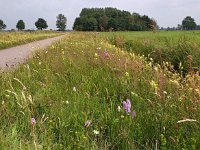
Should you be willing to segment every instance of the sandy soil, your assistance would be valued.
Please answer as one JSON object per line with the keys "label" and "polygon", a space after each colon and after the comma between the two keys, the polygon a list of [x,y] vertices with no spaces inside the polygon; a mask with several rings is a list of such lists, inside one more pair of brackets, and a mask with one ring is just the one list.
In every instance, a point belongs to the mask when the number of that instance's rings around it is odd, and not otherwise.
{"label": "sandy soil", "polygon": [[38,41],[23,45],[18,46],[16,47],[0,50],[0,70],[10,69],[15,67],[19,64],[23,63],[30,57],[31,57],[33,52],[41,48],[44,48],[49,46],[55,41],[60,39],[66,35],[61,35],[63,36],[60,36],[43,40]]}

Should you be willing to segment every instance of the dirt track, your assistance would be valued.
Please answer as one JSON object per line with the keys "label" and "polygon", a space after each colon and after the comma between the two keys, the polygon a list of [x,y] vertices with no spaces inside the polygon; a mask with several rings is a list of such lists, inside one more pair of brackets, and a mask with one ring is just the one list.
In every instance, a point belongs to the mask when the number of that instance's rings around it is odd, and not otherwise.
{"label": "dirt track", "polygon": [[63,36],[60,36],[43,40],[34,42],[28,44],[22,45],[16,47],[0,50],[0,70],[10,68],[16,67],[15,66],[24,62],[31,56],[34,51],[40,48],[44,48],[51,45],[54,41],[58,40],[65,36],[66,35],[61,35]]}

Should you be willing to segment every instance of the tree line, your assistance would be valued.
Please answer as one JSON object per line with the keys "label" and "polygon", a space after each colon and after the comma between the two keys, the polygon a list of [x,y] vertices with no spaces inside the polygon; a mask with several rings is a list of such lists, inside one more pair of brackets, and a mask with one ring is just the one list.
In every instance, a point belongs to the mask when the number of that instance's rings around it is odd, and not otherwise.
{"label": "tree line", "polygon": [[[155,30],[159,29],[159,28],[155,20],[146,15],[141,15],[137,13],[133,13],[115,8],[107,7],[109,8],[83,8],[79,15],[80,16],[75,19],[73,27],[73,30],[82,31],[144,31]],[[187,17],[183,19],[182,24],[178,24],[178,26],[176,27],[171,28],[169,27],[165,29],[166,28],[161,28],[162,31],[162,29],[169,30],[189,30],[200,29],[200,26],[196,24],[195,20],[191,16],[187,16]],[[57,17],[56,26],[60,32],[66,30],[66,27],[67,19],[63,14],[59,14]],[[39,18],[35,23],[35,25],[38,30],[42,30],[48,28],[47,22],[43,18]],[[24,30],[25,28],[25,24],[23,20],[19,20],[16,25],[17,30]],[[6,28],[6,24],[0,18],[0,30],[2,30]]]}
{"label": "tree line", "polygon": [[195,20],[195,19],[190,16],[185,17],[182,21],[182,23],[177,25],[177,27],[169,27],[165,28],[161,27],[160,30],[200,30],[200,25],[197,25],[196,21]]}
{"label": "tree line", "polygon": [[146,15],[141,15],[137,13],[131,13],[127,11],[121,10],[114,8],[109,7],[107,8],[85,8],[81,10],[80,16],[76,18],[73,27],[74,30],[83,31],[111,31],[109,30],[116,31],[146,31],[155,29],[157,27],[157,23],[154,19],[150,18]]}
{"label": "tree line", "polygon": [[[57,27],[59,31],[63,31],[67,29],[66,28],[67,19],[63,14],[59,14],[57,17],[56,26]],[[48,28],[48,25],[45,19],[41,18],[39,18],[35,23],[35,25],[38,30],[42,30]],[[19,30],[24,30],[25,28],[25,22],[23,20],[19,20],[16,25],[16,28]],[[6,24],[3,22],[4,21],[0,19],[0,30],[2,30],[6,28]]]}

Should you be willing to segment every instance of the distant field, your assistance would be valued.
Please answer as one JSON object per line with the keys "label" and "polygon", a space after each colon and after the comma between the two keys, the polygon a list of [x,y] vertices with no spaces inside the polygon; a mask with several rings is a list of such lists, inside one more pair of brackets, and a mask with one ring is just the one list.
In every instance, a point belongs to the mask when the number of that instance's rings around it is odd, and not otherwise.
{"label": "distant field", "polygon": [[33,32],[0,32],[0,49],[2,49],[15,46],[28,43],[33,41],[40,40],[47,38],[54,37],[60,35],[61,33],[54,32],[50,31],[37,31]]}
{"label": "distant field", "polygon": [[[0,72],[0,149],[62,149],[121,150],[141,150],[158,149],[165,150],[178,149],[200,150],[200,128],[199,124],[200,120],[199,116],[200,112],[200,76],[197,74],[189,74],[185,77],[180,74],[171,72],[167,69],[171,65],[166,63],[161,67],[157,64],[148,61],[142,56],[138,56],[124,48],[122,49],[111,44],[103,37],[97,33],[71,32],[63,39],[44,50],[37,52],[32,59],[12,72]],[[151,43],[151,38],[147,36],[148,41]],[[141,33],[144,34],[152,34],[150,33]],[[121,33],[125,35],[128,33]],[[142,41],[139,40],[140,45]]]}
{"label": "distant field", "polygon": [[123,48],[128,51],[133,52],[140,55],[143,55],[149,59],[151,59],[152,58],[154,62],[161,64],[163,63],[163,61],[172,63],[172,64],[177,71],[185,73],[191,70],[199,71],[200,67],[200,31],[161,31],[156,33],[152,32],[113,32],[101,33],[101,35],[108,38],[110,42],[118,47]]}
{"label": "distant field", "polygon": [[160,31],[156,32],[148,31],[135,31],[131,32],[133,31],[129,31],[125,32],[105,32],[101,33],[102,35],[107,36],[112,36],[110,37],[118,35],[124,36],[126,40],[133,40],[135,38],[140,38],[144,39],[152,38],[154,39],[159,38],[163,39],[161,38],[179,38],[184,36],[192,38],[198,40],[200,40],[200,31]]}

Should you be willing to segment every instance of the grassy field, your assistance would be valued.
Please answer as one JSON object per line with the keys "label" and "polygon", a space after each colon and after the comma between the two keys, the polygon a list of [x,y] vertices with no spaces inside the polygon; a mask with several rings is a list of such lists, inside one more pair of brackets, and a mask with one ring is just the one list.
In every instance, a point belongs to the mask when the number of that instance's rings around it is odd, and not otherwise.
{"label": "grassy field", "polygon": [[78,33],[71,33],[63,39],[55,43],[50,47],[43,51],[36,53],[34,57],[16,70],[11,72],[0,73],[0,149],[105,149],[193,149],[191,150],[200,149],[200,127],[199,123],[200,105],[200,78],[198,74],[189,74],[185,77],[169,71],[170,63],[164,63],[162,67],[153,63],[153,61],[147,61],[141,56],[137,56],[133,53],[110,44],[107,40],[97,33]]}
{"label": "grassy field", "polygon": [[143,55],[149,59],[153,59],[155,63],[159,63],[161,66],[164,62],[162,61],[171,63],[174,67],[173,68],[180,73],[186,74],[187,73],[193,71],[193,72],[200,71],[200,31],[161,31],[157,32],[120,32],[106,33],[102,33],[103,37],[107,37],[110,41],[110,42],[118,47],[123,48],[128,51],[139,55]]}
{"label": "grassy field", "polygon": [[59,33],[51,31],[37,31],[33,32],[0,32],[0,49],[8,48],[11,47],[19,45],[24,44],[38,40],[41,40],[47,38],[54,37],[62,34],[60,33]]}

